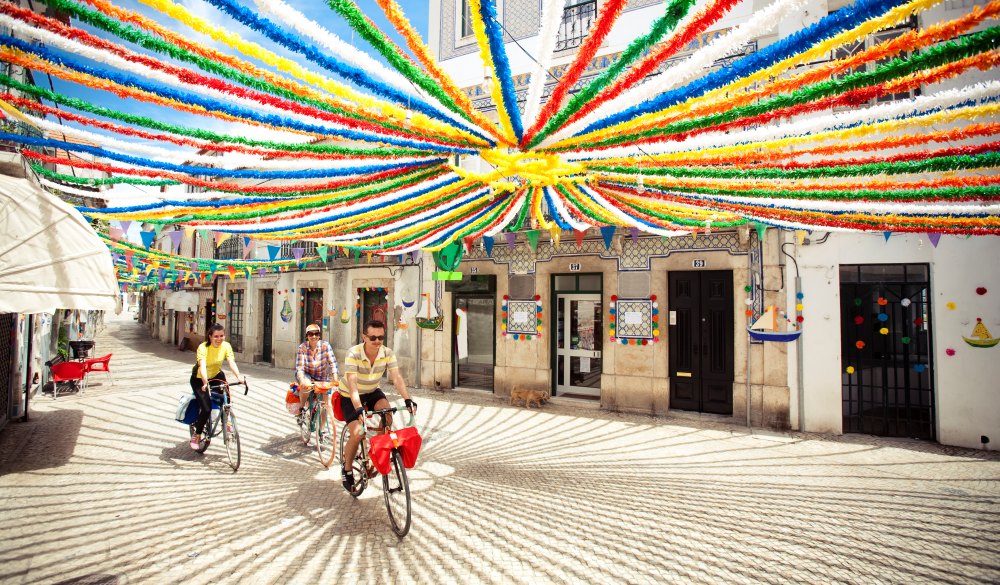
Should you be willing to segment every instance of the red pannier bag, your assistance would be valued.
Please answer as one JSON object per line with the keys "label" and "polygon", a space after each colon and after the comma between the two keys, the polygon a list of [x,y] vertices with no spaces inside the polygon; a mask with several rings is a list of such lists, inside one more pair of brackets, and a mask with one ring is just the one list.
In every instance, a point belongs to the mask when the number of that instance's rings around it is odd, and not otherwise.
{"label": "red pannier bag", "polygon": [[385,475],[389,473],[391,469],[390,457],[391,451],[394,446],[398,447],[401,453],[404,467],[409,469],[415,466],[418,454],[423,440],[415,427],[407,427],[399,430],[375,436],[370,439],[370,457],[379,473]]}

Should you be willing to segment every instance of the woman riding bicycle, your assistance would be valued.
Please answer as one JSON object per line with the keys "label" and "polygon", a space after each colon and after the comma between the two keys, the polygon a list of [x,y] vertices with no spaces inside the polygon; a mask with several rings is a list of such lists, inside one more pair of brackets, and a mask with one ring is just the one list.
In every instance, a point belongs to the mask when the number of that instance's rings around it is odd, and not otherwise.
{"label": "woman riding bicycle", "polygon": [[192,370],[190,381],[193,393],[197,399],[199,407],[199,412],[195,427],[195,433],[190,442],[190,447],[195,450],[199,450],[203,432],[211,414],[212,406],[209,385],[210,380],[220,380],[225,382],[226,378],[221,368],[223,361],[227,362],[230,369],[239,382],[246,383],[245,377],[241,376],[235,361],[233,349],[229,343],[225,341],[225,334],[224,327],[219,324],[214,324],[208,330],[205,342],[199,345],[196,355],[196,363]]}
{"label": "woman riding bicycle", "polygon": [[[339,371],[337,361],[331,345],[321,338],[321,327],[314,323],[307,326],[306,331],[306,341],[299,345],[296,354],[295,377],[299,384],[299,400],[301,411],[306,411],[309,403],[309,395],[313,390],[313,382],[331,382],[335,384],[339,383],[338,375]],[[323,399],[329,412],[333,412],[329,392],[323,394]]]}

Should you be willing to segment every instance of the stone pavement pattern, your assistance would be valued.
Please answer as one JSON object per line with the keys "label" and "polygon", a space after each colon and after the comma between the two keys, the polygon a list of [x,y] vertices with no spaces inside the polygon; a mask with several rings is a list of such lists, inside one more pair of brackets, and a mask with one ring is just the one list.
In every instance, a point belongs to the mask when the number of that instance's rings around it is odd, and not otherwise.
{"label": "stone pavement pattern", "polygon": [[252,384],[249,396],[235,395],[245,453],[239,473],[232,473],[219,440],[202,456],[189,450],[185,427],[172,420],[177,398],[189,389],[186,381],[194,354],[160,345],[126,315],[109,321],[97,344],[99,353],[113,352],[114,386],[97,375],[84,395],[36,396],[28,423],[11,422],[0,434],[0,583],[645,583],[999,583],[1000,577],[1000,458],[998,454],[862,436],[770,435],[716,422],[607,413],[569,403],[551,403],[540,409],[514,408],[488,393],[415,391],[424,446],[417,467],[410,472],[414,506],[413,528],[403,541],[391,532],[379,489],[371,488],[355,501],[340,486],[338,472],[323,470],[313,449],[303,447],[282,403],[290,372],[241,365]]}

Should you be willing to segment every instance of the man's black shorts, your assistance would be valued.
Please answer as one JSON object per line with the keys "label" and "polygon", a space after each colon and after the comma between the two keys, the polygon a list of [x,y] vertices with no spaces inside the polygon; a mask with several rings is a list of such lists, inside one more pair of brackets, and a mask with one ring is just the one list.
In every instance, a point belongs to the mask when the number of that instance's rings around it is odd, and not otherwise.
{"label": "man's black shorts", "polygon": [[[385,395],[381,389],[377,389],[369,393],[359,395],[363,406],[366,411],[371,411],[375,409],[375,404],[382,399],[386,399]],[[349,422],[357,419],[361,412],[354,409],[350,397],[340,395],[340,404],[345,420]]]}

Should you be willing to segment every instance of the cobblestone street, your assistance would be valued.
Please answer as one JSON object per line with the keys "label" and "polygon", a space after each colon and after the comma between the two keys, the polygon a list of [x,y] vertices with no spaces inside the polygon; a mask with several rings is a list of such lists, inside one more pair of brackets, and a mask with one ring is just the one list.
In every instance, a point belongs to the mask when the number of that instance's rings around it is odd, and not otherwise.
{"label": "cobblestone street", "polygon": [[233,396],[241,425],[244,463],[234,475],[219,439],[202,456],[189,450],[186,428],[172,419],[195,355],[149,340],[146,330],[126,314],[112,318],[97,342],[98,355],[113,351],[114,385],[97,373],[85,394],[36,395],[28,423],[12,422],[0,432],[0,583],[561,583],[1000,583],[1000,455],[908,440],[763,433],[713,420],[623,415],[598,411],[591,405],[557,400],[538,409],[514,408],[489,393],[414,391],[420,406],[418,424],[425,441],[417,467],[410,472],[414,512],[411,534],[399,541],[390,530],[379,483],[354,501],[340,486],[339,472],[323,470],[313,449],[303,446],[282,402],[291,372],[241,365],[251,382],[250,394]]}

